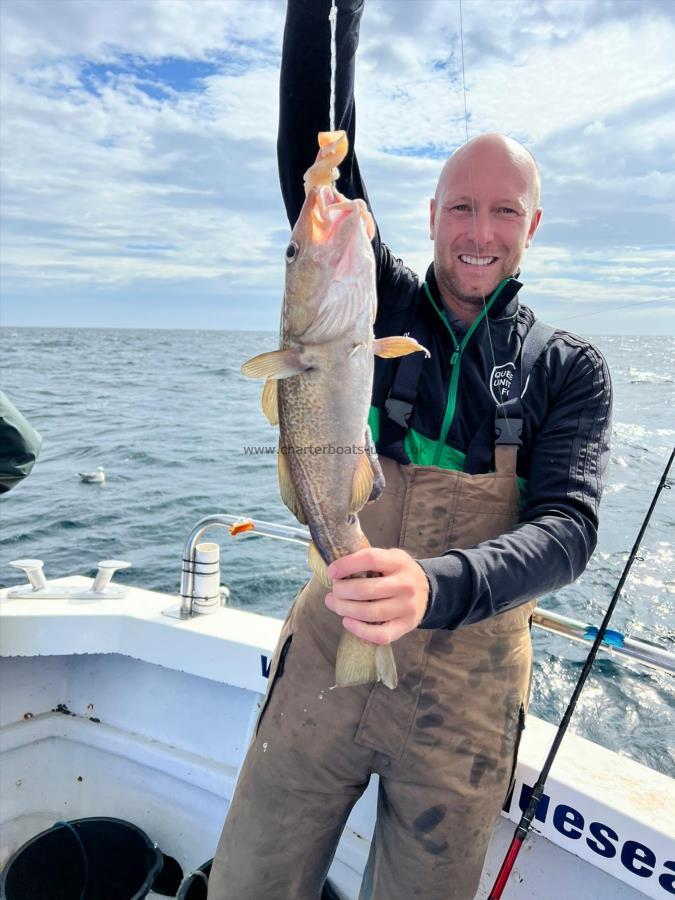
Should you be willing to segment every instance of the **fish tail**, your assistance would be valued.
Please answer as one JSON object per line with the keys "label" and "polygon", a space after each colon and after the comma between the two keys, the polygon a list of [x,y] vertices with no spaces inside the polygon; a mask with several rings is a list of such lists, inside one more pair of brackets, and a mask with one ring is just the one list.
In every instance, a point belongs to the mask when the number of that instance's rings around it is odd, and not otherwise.
{"label": "fish tail", "polygon": [[391,645],[376,645],[365,641],[344,630],[338,646],[336,664],[336,686],[341,687],[380,682],[390,689],[394,689],[398,682],[396,666]]}
{"label": "fish tail", "polygon": [[377,681],[381,682],[387,687],[391,689],[395,689],[398,683],[398,679],[396,666],[391,643],[384,645],[377,645],[375,653],[375,662]]}

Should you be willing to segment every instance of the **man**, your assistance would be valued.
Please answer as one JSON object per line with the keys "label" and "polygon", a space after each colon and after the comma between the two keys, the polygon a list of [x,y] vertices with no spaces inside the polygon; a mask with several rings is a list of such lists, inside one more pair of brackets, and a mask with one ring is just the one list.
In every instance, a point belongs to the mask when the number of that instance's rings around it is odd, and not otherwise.
{"label": "man", "polygon": [[[284,625],[272,665],[268,692],[225,825],[211,875],[209,900],[281,900],[318,898],[348,813],[375,772],[380,778],[377,823],[360,895],[363,900],[469,900],[475,895],[488,842],[512,777],[529,694],[531,659],[529,621],[535,598],[574,580],[584,569],[596,543],[598,505],[608,452],[611,383],[602,357],[587,341],[543,325],[518,299],[520,261],[540,222],[538,169],[529,153],[513,140],[487,134],[459,149],[445,164],[429,209],[434,258],[423,284],[374,236],[378,286],[377,337],[408,333],[431,351],[397,360],[377,359],[370,422],[387,483],[383,496],[359,514],[372,547],[334,562],[328,570],[334,584],[328,593],[313,579],[301,592]],[[302,175],[314,159],[317,132],[326,128],[329,81],[329,0],[289,0],[282,65],[279,158],[282,191],[291,224],[303,202]],[[354,59],[363,0],[340,0],[338,6],[336,127],[346,129],[352,150],[342,165],[338,189],[348,197],[367,198],[354,153]],[[373,643],[393,643],[400,685],[392,692],[380,684],[328,691],[342,627]],[[348,577],[370,571],[382,576],[362,580]]]}
{"label": "man", "polygon": [[0,391],[0,493],[7,492],[29,474],[35,464],[41,445],[41,437],[33,428],[2,391]]}

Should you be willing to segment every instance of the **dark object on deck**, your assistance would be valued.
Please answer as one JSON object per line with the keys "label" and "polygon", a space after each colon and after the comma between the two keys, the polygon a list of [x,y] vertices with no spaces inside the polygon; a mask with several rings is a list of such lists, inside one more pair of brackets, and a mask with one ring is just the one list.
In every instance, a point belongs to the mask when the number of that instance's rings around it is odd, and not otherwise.
{"label": "dark object on deck", "polygon": [[174,898],[182,882],[184,876],[182,868],[175,858],[163,853],[162,867],[152,885],[152,892],[159,895]]}
{"label": "dark object on deck", "polygon": [[340,895],[329,880],[327,880],[324,885],[322,891],[321,900],[343,900],[342,895]]}
{"label": "dark object on deck", "polygon": [[176,895],[176,900],[206,900],[207,896],[208,876],[210,875],[213,859],[210,859],[199,867],[198,869],[188,874],[182,882]]}
{"label": "dark object on deck", "polygon": [[142,830],[130,823],[115,818],[95,817],[57,823],[25,843],[9,860],[0,877],[0,900],[93,900],[139,900],[146,897],[162,865],[162,853]]}

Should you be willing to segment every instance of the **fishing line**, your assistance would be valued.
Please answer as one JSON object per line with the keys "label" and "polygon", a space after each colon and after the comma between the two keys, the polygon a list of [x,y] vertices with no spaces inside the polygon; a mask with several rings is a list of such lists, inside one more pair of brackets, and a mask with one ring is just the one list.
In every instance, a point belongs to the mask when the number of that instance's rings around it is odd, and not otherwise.
{"label": "fishing line", "polygon": [[[460,34],[460,48],[464,112],[465,134],[465,147],[469,141],[465,70],[463,31],[463,21],[462,0],[458,0],[459,4]],[[471,207],[474,232],[474,242],[476,258],[480,257],[477,238],[477,222],[475,196],[473,186],[473,168],[469,158],[469,181],[471,197]],[[485,323],[493,366],[497,367],[496,359],[491,334],[489,322],[489,313],[487,307],[487,298],[481,289],[481,295],[484,313]],[[505,404],[498,399],[497,406],[505,414]]]}
{"label": "fishing line", "polygon": [[331,132],[335,131],[335,105],[336,83],[336,35],[337,11],[336,0],[331,0],[331,8],[329,14],[329,19],[331,31],[331,39],[330,43],[331,61],[330,91],[329,112],[329,129]]}
{"label": "fishing line", "polygon": [[633,307],[637,308],[648,305],[656,304],[660,304],[665,307],[667,306],[667,299],[662,299],[648,300],[625,304],[607,309],[605,309],[569,316],[563,316],[560,321],[568,321],[581,318],[603,314]]}
{"label": "fishing line", "polygon": [[564,715],[533,790],[528,804],[517,826],[488,900],[499,900],[520,850],[528,834],[543,794],[546,781],[552,765],[568,727],[576,705],[600,646],[603,642],[607,628],[633,563],[638,556],[640,544],[662,491],[671,487],[666,481],[675,456],[675,446],[671,453],[638,534],[588,656]]}

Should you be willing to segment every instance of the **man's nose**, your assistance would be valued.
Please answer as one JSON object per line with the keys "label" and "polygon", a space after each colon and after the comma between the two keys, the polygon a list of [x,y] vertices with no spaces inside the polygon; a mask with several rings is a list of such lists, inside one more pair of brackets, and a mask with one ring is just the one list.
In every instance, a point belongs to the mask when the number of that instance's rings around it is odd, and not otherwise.
{"label": "man's nose", "polygon": [[489,211],[483,211],[479,210],[473,212],[469,223],[468,236],[471,241],[480,247],[489,243],[493,237],[493,224]]}

